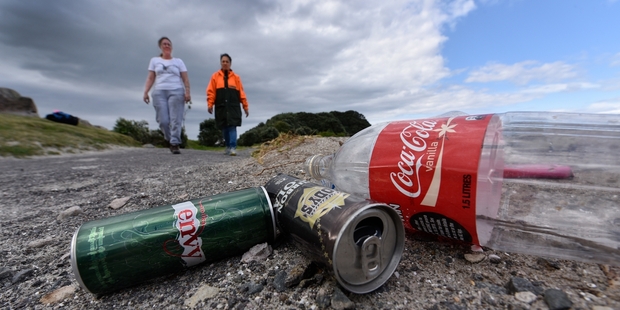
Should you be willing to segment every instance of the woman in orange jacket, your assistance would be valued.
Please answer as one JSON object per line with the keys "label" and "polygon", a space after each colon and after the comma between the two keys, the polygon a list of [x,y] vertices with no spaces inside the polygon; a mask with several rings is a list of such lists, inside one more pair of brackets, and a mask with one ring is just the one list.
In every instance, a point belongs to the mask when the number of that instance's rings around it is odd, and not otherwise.
{"label": "woman in orange jacket", "polygon": [[221,70],[216,71],[212,76],[209,84],[206,89],[207,97],[208,113],[213,114],[215,106],[215,118],[216,124],[222,131],[226,146],[225,155],[236,156],[237,132],[236,127],[241,126],[242,117],[241,112],[241,104],[247,118],[249,115],[249,107],[240,77],[233,72],[231,68],[231,57],[227,54],[222,54],[220,57]]}

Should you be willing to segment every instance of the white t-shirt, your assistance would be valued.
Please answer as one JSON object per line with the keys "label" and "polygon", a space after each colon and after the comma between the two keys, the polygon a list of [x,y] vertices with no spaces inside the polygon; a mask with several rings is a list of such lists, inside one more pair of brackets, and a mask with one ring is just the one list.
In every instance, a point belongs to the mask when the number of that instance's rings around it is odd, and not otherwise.
{"label": "white t-shirt", "polygon": [[184,87],[181,76],[181,72],[187,72],[184,62],[178,58],[173,58],[168,60],[160,57],[153,57],[150,61],[148,68],[149,71],[154,71],[156,75],[154,86],[154,89],[159,89],[170,90],[182,88]]}

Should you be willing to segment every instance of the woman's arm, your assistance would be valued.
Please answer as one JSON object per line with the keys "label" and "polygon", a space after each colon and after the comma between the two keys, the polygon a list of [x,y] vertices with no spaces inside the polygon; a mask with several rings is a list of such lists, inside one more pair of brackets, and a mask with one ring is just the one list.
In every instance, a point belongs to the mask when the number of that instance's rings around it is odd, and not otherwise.
{"label": "woman's arm", "polygon": [[143,98],[144,102],[148,104],[150,101],[148,93],[152,86],[155,80],[155,72],[153,71],[149,71],[147,77],[144,91]]}
{"label": "woman's arm", "polygon": [[244,111],[246,116],[246,119],[249,115],[249,104],[246,97],[240,77],[237,74],[237,79],[239,87],[240,95],[240,100]]}
{"label": "woman's arm", "polygon": [[185,72],[181,72],[181,77],[183,81],[185,90],[185,102],[187,102],[191,101],[190,86],[190,84],[188,74],[186,70]]}
{"label": "woman's arm", "polygon": [[206,89],[208,111],[209,115],[213,113],[213,107],[215,102],[216,88],[216,83],[215,79],[217,78],[216,74],[213,74],[209,83]]}

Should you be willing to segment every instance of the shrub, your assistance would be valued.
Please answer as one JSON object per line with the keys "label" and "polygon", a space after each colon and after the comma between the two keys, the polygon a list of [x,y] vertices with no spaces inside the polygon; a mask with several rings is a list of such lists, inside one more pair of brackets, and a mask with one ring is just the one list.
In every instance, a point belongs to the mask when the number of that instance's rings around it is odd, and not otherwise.
{"label": "shrub", "polygon": [[265,127],[262,131],[260,136],[260,140],[262,140],[258,143],[262,143],[268,141],[269,141],[278,137],[279,136],[279,132],[276,128],[272,127]]}
{"label": "shrub", "polygon": [[123,118],[119,118],[116,122],[113,131],[118,133],[132,137],[135,140],[141,143],[145,144],[150,143],[150,132],[148,126],[148,122],[143,120],[141,121],[127,120]]}
{"label": "shrub", "polygon": [[312,135],[316,133],[316,130],[312,130],[311,128],[306,126],[301,126],[303,127],[298,127],[294,132],[295,135],[303,136],[304,135]]}
{"label": "shrub", "polygon": [[[301,133],[313,134],[317,132],[321,132],[325,134],[331,134],[337,136],[344,136],[351,135],[370,125],[363,115],[354,111],[340,112],[334,111],[332,112],[310,113],[306,112],[290,113],[282,113],[274,116],[267,121],[265,125],[274,127],[281,133],[286,133],[303,134]],[[310,132],[305,128],[310,128]]]}
{"label": "shrub", "polygon": [[238,145],[243,146],[250,146],[262,143],[276,138],[279,136],[279,132],[275,127],[269,126],[263,124],[262,126],[258,126],[244,133],[239,137],[238,141]]}
{"label": "shrub", "polygon": [[215,119],[207,119],[200,123],[200,129],[198,137],[198,141],[200,145],[209,146],[223,145],[222,131],[218,128],[216,124]]}
{"label": "shrub", "polygon": [[332,111],[329,113],[336,117],[339,121],[344,127],[348,135],[352,136],[358,132],[370,126],[370,124],[362,114],[352,110],[344,112]]}
{"label": "shrub", "polygon": [[287,132],[291,131],[291,127],[287,122],[280,120],[281,121],[276,121],[273,125],[274,128],[279,132],[284,133],[289,133]]}
{"label": "shrub", "polygon": [[167,141],[166,141],[163,133],[161,130],[157,129],[158,130],[151,130],[149,135],[149,139],[150,143],[154,145],[167,146]]}
{"label": "shrub", "polygon": [[[132,137],[135,140],[143,144],[150,144],[161,147],[169,147],[169,142],[165,138],[163,133],[160,129],[154,130],[149,130],[148,126],[148,122],[143,120],[141,121],[127,120],[123,118],[119,118],[114,126],[113,131],[122,134]],[[185,128],[182,126],[181,133],[181,142],[180,147],[184,149],[187,145],[188,138],[185,132]]]}
{"label": "shrub", "polygon": [[258,132],[257,130],[249,130],[251,131],[247,131],[240,136],[237,142],[239,146],[251,146],[258,143],[259,139]]}

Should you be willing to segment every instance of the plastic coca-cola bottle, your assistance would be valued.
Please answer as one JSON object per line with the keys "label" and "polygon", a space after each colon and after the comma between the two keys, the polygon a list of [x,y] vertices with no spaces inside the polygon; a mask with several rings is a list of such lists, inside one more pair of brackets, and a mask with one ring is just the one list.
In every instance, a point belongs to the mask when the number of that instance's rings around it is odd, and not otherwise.
{"label": "plastic coca-cola bottle", "polygon": [[501,114],[467,115],[452,113],[433,118],[382,123],[364,129],[346,141],[336,153],[329,155],[315,155],[306,160],[305,171],[316,180],[328,179],[341,191],[390,204],[401,212],[406,229],[413,231],[423,231],[503,251],[593,262],[620,264],[620,115],[546,112],[510,112]]}

